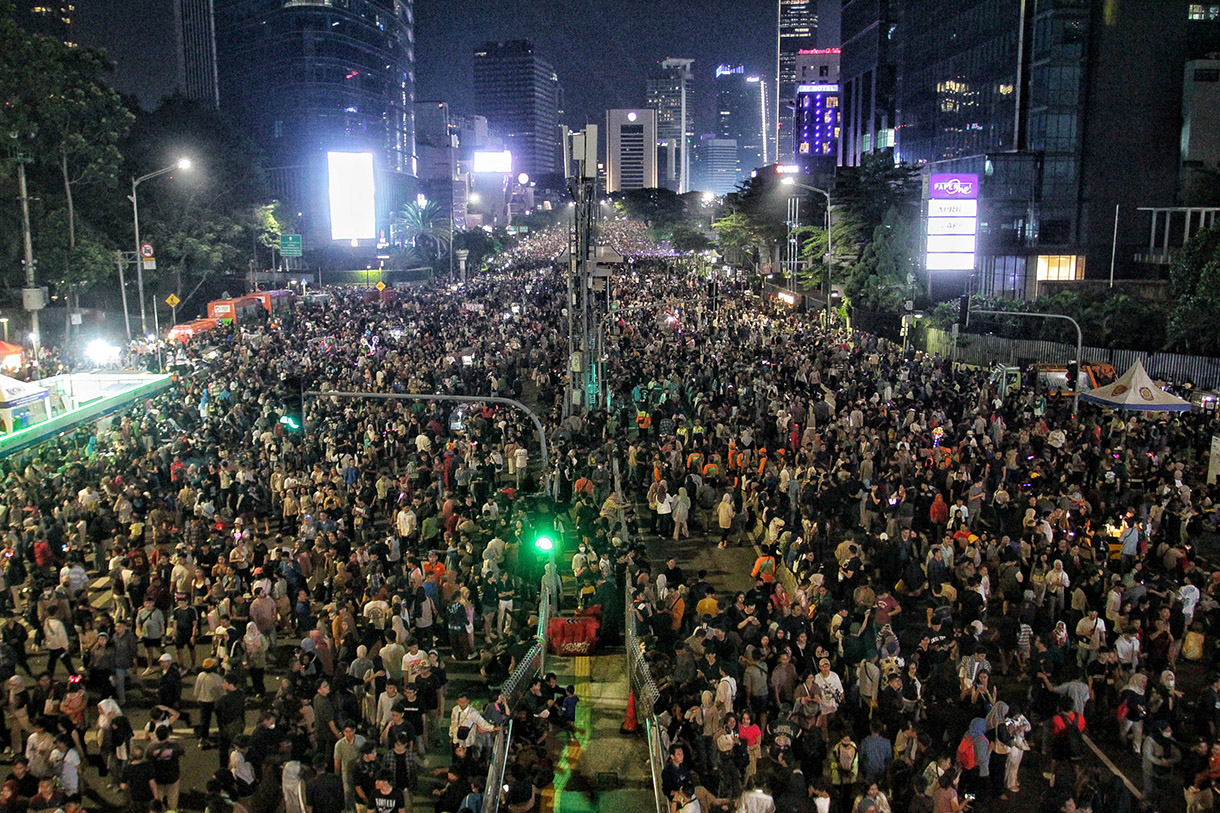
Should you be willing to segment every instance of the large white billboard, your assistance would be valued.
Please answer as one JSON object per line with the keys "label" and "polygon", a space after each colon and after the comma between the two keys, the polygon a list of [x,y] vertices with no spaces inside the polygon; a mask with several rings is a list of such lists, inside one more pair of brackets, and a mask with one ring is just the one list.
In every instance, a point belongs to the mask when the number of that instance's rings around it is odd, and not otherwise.
{"label": "large white billboard", "polygon": [[328,152],[328,164],[329,200],[332,240],[372,239],[376,237],[375,212],[375,187],[372,153]]}
{"label": "large white billboard", "polygon": [[509,150],[497,151],[499,152],[481,151],[474,153],[473,172],[477,174],[485,173],[492,174],[512,174],[512,156]]}

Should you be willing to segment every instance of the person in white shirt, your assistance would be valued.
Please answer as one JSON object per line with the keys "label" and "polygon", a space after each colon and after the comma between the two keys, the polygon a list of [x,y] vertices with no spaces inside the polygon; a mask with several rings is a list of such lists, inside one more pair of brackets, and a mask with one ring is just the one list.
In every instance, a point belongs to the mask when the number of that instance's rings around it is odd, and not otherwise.
{"label": "person in white shirt", "polygon": [[1097,608],[1090,608],[1087,614],[1076,624],[1075,633],[1078,647],[1077,652],[1078,665],[1082,668],[1096,659],[1099,650],[1106,642],[1106,622],[1098,616]]}
{"label": "person in white shirt", "polygon": [[1133,628],[1127,628],[1115,643],[1115,652],[1119,661],[1127,671],[1134,672],[1138,666],[1140,653],[1140,643]]}
{"label": "person in white shirt", "polygon": [[469,749],[474,748],[480,734],[500,730],[484,718],[469,702],[467,695],[464,693],[459,695],[456,703],[451,712],[451,721],[449,729],[450,742],[454,745],[463,745]]}
{"label": "person in white shirt", "polygon": [[427,653],[420,649],[417,640],[411,639],[408,644],[408,651],[402,656],[401,665],[403,677],[409,683],[414,683],[419,673],[423,663],[427,661]]}
{"label": "person in white shirt", "polygon": [[773,797],[763,788],[755,788],[742,793],[735,813],[775,813],[776,809]]}
{"label": "person in white shirt", "polygon": [[1188,575],[1184,577],[1184,584],[1177,590],[1177,599],[1182,606],[1182,612],[1185,619],[1185,625],[1188,629],[1192,622],[1196,607],[1200,599],[1201,595],[1198,587],[1193,584],[1192,576]]}
{"label": "person in white shirt", "polygon": [[695,795],[695,788],[690,782],[686,782],[679,790],[675,792],[671,801],[671,813],[703,813],[701,805]]}

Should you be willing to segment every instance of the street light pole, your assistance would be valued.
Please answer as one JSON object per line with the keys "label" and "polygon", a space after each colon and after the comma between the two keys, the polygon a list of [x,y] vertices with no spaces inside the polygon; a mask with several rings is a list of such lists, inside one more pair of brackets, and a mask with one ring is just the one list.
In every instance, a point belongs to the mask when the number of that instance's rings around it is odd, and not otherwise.
{"label": "street light pole", "polygon": [[826,327],[829,332],[831,324],[831,277],[833,257],[832,216],[831,197],[830,192],[824,189],[796,182],[791,176],[785,176],[781,181],[782,185],[792,186],[821,194],[826,198],[827,255],[825,259],[826,272],[825,291],[825,315]]}
{"label": "street light pole", "polygon": [[141,252],[141,243],[139,221],[137,188],[140,183],[160,176],[178,169],[186,170],[191,167],[191,159],[183,158],[174,164],[151,173],[141,176],[132,178],[131,193],[129,197],[133,208],[133,221],[135,241],[135,253],[137,268],[137,283],[140,306],[141,333],[145,338],[148,334],[143,279],[142,274],[144,262]]}

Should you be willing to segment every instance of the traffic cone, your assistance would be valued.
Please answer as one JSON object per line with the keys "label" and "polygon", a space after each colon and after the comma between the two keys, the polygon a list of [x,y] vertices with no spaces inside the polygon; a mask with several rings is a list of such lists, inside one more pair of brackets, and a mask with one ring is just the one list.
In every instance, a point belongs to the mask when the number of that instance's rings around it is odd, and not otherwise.
{"label": "traffic cone", "polygon": [[626,717],[624,723],[620,729],[620,733],[635,733],[638,729],[638,724],[636,710],[636,704],[633,689],[629,693]]}

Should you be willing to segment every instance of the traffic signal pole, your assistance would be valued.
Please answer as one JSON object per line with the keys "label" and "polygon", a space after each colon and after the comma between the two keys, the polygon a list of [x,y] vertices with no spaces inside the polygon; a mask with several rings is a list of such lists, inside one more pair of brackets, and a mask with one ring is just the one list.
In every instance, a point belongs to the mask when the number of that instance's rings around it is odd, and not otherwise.
{"label": "traffic signal pole", "polygon": [[[998,316],[1010,316],[1031,317],[1066,320],[1074,326],[1077,336],[1077,347],[1076,362],[1078,371],[1083,363],[1082,355],[1083,349],[1082,331],[1078,322],[1072,317],[1060,314],[1046,313],[985,310],[970,310],[969,313]],[[1080,389],[1078,372],[1075,381],[1071,382],[1073,394],[1073,413],[1078,412]]]}
{"label": "traffic signal pole", "polygon": [[543,476],[544,492],[550,493],[549,453],[546,435],[543,425],[536,413],[529,407],[518,400],[494,396],[400,393],[383,393],[344,391],[327,391],[307,390],[302,395],[320,398],[327,397],[342,399],[363,400],[439,401],[446,402],[493,404],[512,407],[521,410],[531,419],[537,432],[543,467]]}

